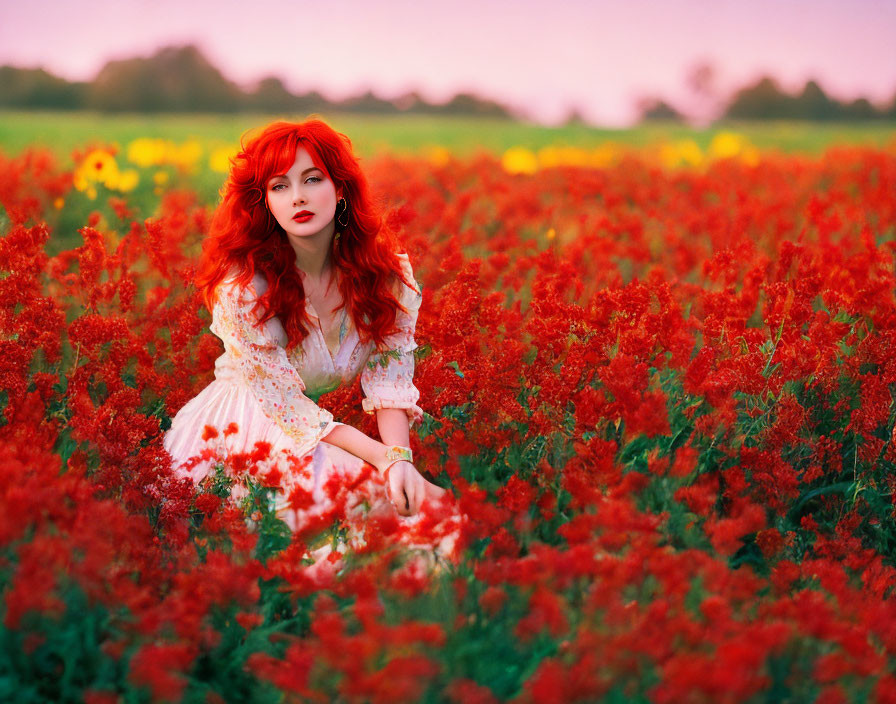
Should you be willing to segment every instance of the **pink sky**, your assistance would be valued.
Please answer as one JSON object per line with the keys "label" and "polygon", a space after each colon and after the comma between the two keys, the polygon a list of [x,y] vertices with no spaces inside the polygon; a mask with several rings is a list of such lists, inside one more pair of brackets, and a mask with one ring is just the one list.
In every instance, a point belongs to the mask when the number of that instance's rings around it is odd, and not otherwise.
{"label": "pink sky", "polygon": [[874,102],[889,101],[896,93],[896,0],[751,0],[689,0],[605,2],[597,0],[455,0],[449,3],[420,0],[334,0],[311,3],[293,0],[252,4],[227,0],[77,0],[0,0],[0,63],[43,68],[69,79],[91,79],[108,59],[150,54],[161,45],[195,43],[231,79],[245,85],[267,75],[279,75],[293,91],[316,89],[337,99],[370,88],[387,98],[415,89],[431,100],[445,100],[459,90],[470,90],[526,111],[534,119],[549,123],[563,119],[573,106],[595,123],[622,126],[635,118],[634,101],[640,95],[657,95],[692,113],[706,112],[710,103],[697,101],[686,85],[686,74],[701,59],[715,64],[717,94],[724,96],[765,72],[776,76],[784,89],[795,90],[812,77],[837,98],[867,97]]}

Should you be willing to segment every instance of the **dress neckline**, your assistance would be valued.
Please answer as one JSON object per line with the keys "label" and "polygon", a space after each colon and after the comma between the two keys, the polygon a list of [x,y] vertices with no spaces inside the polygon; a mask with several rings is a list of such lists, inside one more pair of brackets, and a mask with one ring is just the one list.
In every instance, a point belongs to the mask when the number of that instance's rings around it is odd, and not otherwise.
{"label": "dress neckline", "polygon": [[335,353],[330,349],[320,323],[320,318],[309,298],[305,298],[306,311],[316,319],[317,323],[315,327],[320,339],[321,344],[326,349],[334,368],[338,366],[337,362],[344,347],[349,337],[348,332],[348,321],[347,308],[343,306],[341,318],[339,325],[339,337]]}

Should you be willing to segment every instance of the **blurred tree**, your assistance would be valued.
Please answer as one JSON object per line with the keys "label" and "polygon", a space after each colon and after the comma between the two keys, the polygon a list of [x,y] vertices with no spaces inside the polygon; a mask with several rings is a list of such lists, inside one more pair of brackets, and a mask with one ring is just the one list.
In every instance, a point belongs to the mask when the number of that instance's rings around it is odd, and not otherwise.
{"label": "blurred tree", "polygon": [[242,94],[238,87],[223,76],[194,45],[181,47],[165,47],[150,57],[113,61],[106,64],[88,89],[87,107],[100,110],[154,112],[161,111],[188,112],[225,112],[237,110],[240,106]]}
{"label": "blurred tree", "polygon": [[424,100],[420,94],[415,91],[410,91],[395,98],[392,102],[399,111],[406,112],[425,112],[433,106]]}
{"label": "blurred tree", "polygon": [[734,119],[792,119],[796,117],[792,100],[787,94],[781,91],[776,81],[768,76],[763,76],[754,85],[743,88],[735,93],[729,102],[723,117]]}
{"label": "blurred tree", "polygon": [[344,109],[348,111],[375,114],[392,114],[398,112],[398,108],[390,101],[379,97],[369,90],[362,94],[362,95],[346,99],[334,104],[339,109]]}
{"label": "blurred tree", "polygon": [[712,98],[716,97],[716,70],[713,64],[709,60],[703,59],[691,67],[687,74],[686,81],[687,86],[695,95]]}
{"label": "blurred tree", "polygon": [[831,100],[816,81],[810,80],[805,85],[801,93],[793,100],[793,108],[796,115],[801,119],[824,121],[835,119],[843,115],[842,105]]}
{"label": "blurred tree", "polygon": [[645,97],[640,99],[636,103],[636,107],[640,115],[638,123],[651,122],[684,122],[683,114],[661,99],[650,97]]}
{"label": "blurred tree", "polygon": [[884,116],[890,119],[896,120],[896,92],[890,102],[888,107],[884,108]]}
{"label": "blurred tree", "polygon": [[246,95],[242,105],[248,108],[259,112],[274,113],[316,112],[325,110],[331,105],[321,94],[315,91],[297,95],[290,92],[278,77],[270,76],[259,81],[254,91]]}
{"label": "blurred tree", "polygon": [[704,125],[708,124],[717,116],[721,109],[717,83],[717,71],[713,63],[707,59],[702,59],[693,65],[688,71],[685,78],[686,85],[692,97],[695,121]]}
{"label": "blurred tree", "polygon": [[459,93],[446,103],[440,106],[441,112],[446,114],[486,116],[502,118],[511,118],[510,112],[506,107],[494,101],[482,98],[470,93]]}
{"label": "blurred tree", "polygon": [[844,119],[851,120],[867,120],[882,119],[885,115],[884,111],[877,111],[873,105],[865,98],[858,98],[842,107],[842,115]]}
{"label": "blurred tree", "polygon": [[789,119],[818,121],[891,119],[896,117],[896,95],[891,106],[878,109],[865,98],[856,99],[848,103],[838,101],[828,96],[816,80],[809,80],[798,95],[792,96],[780,90],[774,79],[766,76],[753,85],[743,89],[734,94],[727,107],[724,117],[735,119]]}
{"label": "blurred tree", "polygon": [[41,69],[26,69],[3,65],[0,69],[0,107],[13,108],[76,109],[83,107],[86,83],[70,83]]}
{"label": "blurred tree", "polygon": [[583,126],[588,126],[590,123],[579,107],[572,107],[569,111],[564,121],[564,125],[569,127],[572,126],[576,127]]}

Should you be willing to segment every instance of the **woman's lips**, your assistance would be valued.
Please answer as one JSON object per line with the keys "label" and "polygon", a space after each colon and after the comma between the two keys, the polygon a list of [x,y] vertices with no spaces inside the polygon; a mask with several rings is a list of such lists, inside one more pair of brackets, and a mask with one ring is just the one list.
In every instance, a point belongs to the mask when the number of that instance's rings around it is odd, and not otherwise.
{"label": "woman's lips", "polygon": [[301,213],[297,213],[292,219],[296,221],[302,223],[306,222],[313,217],[313,213],[306,211],[302,211]]}

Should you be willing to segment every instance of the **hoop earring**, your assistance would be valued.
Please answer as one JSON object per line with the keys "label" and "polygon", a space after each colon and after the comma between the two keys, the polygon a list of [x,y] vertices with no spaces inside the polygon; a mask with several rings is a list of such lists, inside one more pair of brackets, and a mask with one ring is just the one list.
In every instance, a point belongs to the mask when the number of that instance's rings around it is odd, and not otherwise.
{"label": "hoop earring", "polygon": [[[343,210],[337,215],[336,220],[337,224],[344,228],[348,226],[349,223],[348,218],[348,206],[345,198],[340,198],[337,204],[337,211],[341,203]],[[341,219],[342,215],[345,215],[345,223]]]}

